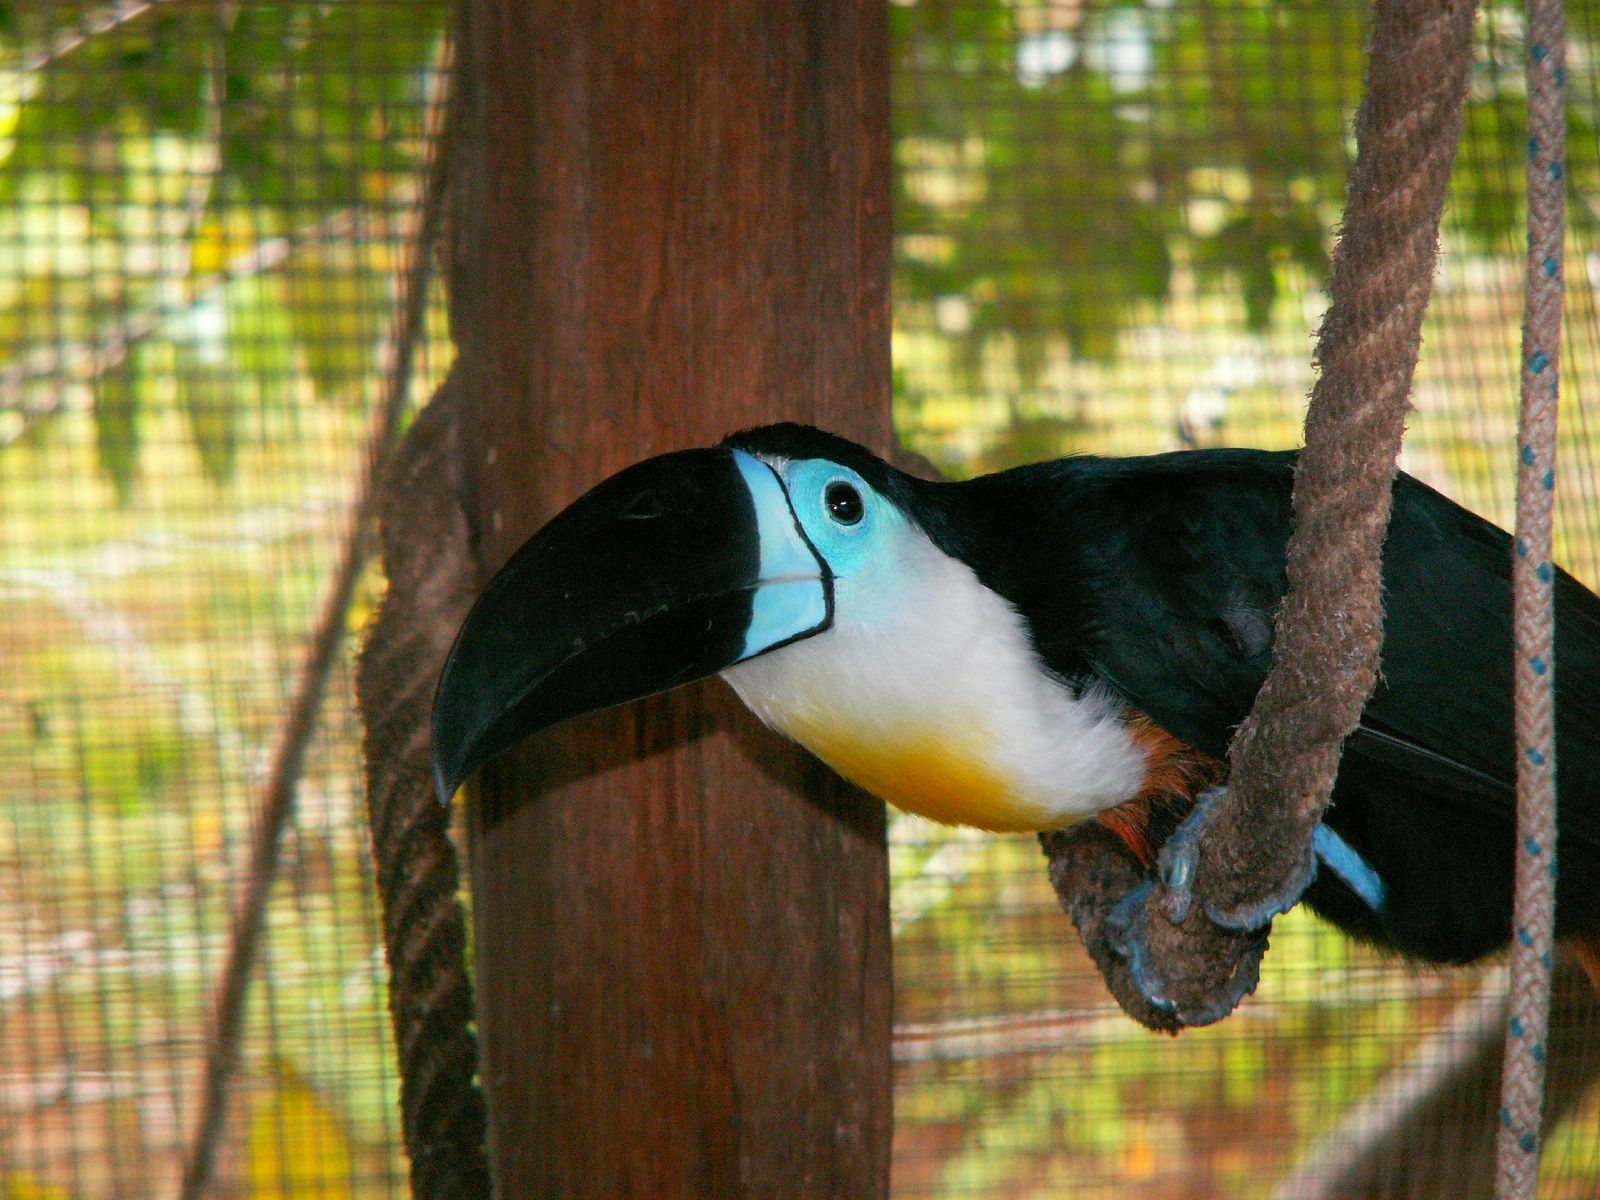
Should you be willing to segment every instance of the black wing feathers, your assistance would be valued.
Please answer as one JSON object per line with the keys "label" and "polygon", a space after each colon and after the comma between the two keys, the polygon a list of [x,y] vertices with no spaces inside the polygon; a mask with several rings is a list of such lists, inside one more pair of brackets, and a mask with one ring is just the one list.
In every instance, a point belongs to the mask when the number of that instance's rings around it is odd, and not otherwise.
{"label": "black wing feathers", "polygon": [[1204,463],[1208,470],[1195,472],[1192,454],[1147,459],[1149,468],[1112,481],[1102,492],[1097,516],[1102,535],[1087,558],[1084,580],[1094,597],[1094,620],[1085,635],[1092,668],[1128,699],[1173,734],[1215,757],[1224,757],[1234,729],[1247,713],[1270,664],[1272,621],[1285,586],[1283,559],[1289,519],[1289,462],[1286,456],[1235,452]]}
{"label": "black wing feathers", "polygon": [[[1069,677],[1090,670],[1165,729],[1212,755],[1222,755],[1271,666],[1270,629],[1285,587],[1283,553],[1290,529],[1294,454],[1232,450],[1198,451],[1122,461],[1069,459],[1051,476],[1015,480],[1017,509],[1009,528],[1062,548],[1046,587],[1005,592],[1034,627],[1045,664]],[[1410,475],[1399,475],[1384,556],[1386,631],[1381,679],[1348,749],[1440,786],[1508,794],[1516,776],[1510,730],[1510,537]],[[1588,682],[1600,679],[1600,600],[1563,572],[1557,580],[1558,743],[1563,751],[1562,783],[1582,795],[1591,792],[1600,751],[1600,695]],[[1073,595],[1074,628],[1057,633],[1063,595]],[[1068,659],[1052,654],[1055,642],[1078,648]],[[1057,496],[1045,503],[1044,484]]]}
{"label": "black wing feathers", "polygon": [[1193,452],[1130,460],[1070,459],[963,483],[959,511],[978,522],[965,544],[945,548],[972,564],[982,581],[1015,604],[1028,622],[1045,665],[1067,679],[1096,675],[1174,735],[1213,756],[1224,757],[1232,731],[1248,710],[1270,663],[1272,618],[1284,588],[1283,557],[1290,517],[1291,455],[1234,450]]}

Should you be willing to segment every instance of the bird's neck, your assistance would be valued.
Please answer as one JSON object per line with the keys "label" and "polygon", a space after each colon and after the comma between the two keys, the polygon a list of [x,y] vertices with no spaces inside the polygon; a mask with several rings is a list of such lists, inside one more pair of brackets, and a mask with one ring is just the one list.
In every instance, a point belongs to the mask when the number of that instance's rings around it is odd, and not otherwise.
{"label": "bird's neck", "polygon": [[922,538],[897,567],[894,581],[839,580],[838,623],[822,634],[740,664],[724,674],[746,704],[766,723],[800,742],[844,776],[895,806],[942,822],[1011,831],[1059,828],[1139,795],[1148,769],[1147,756],[1127,725],[1121,705],[1099,689],[1074,686],[1047,673],[1015,608],[982,584],[971,570]]}

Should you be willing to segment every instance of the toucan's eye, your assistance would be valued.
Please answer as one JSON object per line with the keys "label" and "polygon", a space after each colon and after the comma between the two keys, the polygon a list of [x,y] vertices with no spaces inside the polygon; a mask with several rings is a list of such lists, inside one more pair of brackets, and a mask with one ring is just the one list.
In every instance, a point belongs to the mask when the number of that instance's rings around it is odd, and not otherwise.
{"label": "toucan's eye", "polygon": [[836,523],[847,526],[857,525],[862,519],[864,511],[862,499],[857,489],[847,482],[836,481],[829,484],[825,490],[824,500],[830,516]]}

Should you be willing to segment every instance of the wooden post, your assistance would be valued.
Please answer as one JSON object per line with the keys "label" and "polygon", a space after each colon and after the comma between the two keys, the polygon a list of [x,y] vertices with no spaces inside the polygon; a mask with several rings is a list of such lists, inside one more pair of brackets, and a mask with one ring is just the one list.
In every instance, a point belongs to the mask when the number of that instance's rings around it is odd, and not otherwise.
{"label": "wooden post", "polygon": [[[782,418],[814,422],[883,449],[890,439],[887,12],[882,0],[464,0],[463,137],[448,262],[453,326],[474,408],[462,443],[480,565],[489,572],[550,515],[604,476],[651,453],[714,442],[731,430]],[[718,680],[560,727],[486,770],[480,783],[472,869],[478,991],[496,1185],[503,1197],[881,1198],[888,1194],[890,967],[883,809],[753,721]]]}

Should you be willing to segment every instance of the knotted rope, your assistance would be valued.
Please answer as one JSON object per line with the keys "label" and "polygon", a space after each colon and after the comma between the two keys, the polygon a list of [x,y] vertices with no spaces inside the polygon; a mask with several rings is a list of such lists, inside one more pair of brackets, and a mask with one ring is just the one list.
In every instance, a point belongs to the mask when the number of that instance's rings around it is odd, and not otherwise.
{"label": "knotted rope", "polygon": [[1529,124],[1527,176],[1528,224],[1515,553],[1513,560],[1514,706],[1517,755],[1517,849],[1510,999],[1503,1067],[1497,1193],[1501,1200],[1532,1200],[1537,1191],[1551,988],[1557,848],[1555,783],[1553,525],[1563,272],[1565,120],[1565,16],[1563,0],[1528,0],[1527,65]]}

